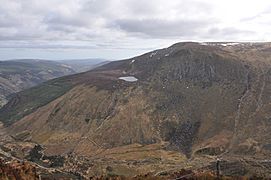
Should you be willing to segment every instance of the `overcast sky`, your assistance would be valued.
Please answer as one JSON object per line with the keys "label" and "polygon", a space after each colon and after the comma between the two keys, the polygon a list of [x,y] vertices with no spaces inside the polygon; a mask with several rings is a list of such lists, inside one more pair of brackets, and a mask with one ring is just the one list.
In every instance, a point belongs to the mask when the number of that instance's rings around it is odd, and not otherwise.
{"label": "overcast sky", "polygon": [[0,59],[26,58],[59,59],[92,58],[121,59],[134,56],[147,51],[168,46],[174,43],[182,41],[271,41],[271,0],[0,0]]}

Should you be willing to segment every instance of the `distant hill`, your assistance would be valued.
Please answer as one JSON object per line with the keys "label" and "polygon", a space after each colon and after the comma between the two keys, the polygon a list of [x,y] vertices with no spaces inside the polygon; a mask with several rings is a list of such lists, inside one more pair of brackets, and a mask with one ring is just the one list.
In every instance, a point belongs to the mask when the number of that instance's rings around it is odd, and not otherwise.
{"label": "distant hill", "polygon": [[34,86],[51,79],[63,76],[85,71],[92,69],[107,62],[107,61],[99,59],[78,60],[56,61],[41,60],[29,59],[21,59],[17,60],[0,61],[0,107],[7,102],[7,98],[9,95]]}
{"label": "distant hill", "polygon": [[70,66],[77,72],[83,72],[93,69],[97,67],[105,64],[110,62],[110,61],[103,59],[82,59],[76,60],[76,59],[74,60],[61,60],[57,62],[59,62]]}

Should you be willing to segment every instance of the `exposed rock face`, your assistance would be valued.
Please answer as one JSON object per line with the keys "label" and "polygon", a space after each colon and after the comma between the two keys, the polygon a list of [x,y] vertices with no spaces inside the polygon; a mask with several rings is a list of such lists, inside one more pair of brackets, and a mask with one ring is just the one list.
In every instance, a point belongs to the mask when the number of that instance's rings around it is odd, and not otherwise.
{"label": "exposed rock face", "polygon": [[[0,112],[1,120],[8,125],[9,132],[14,133],[28,131],[31,135],[33,141],[43,144],[48,154],[52,155],[73,153],[91,157],[105,150],[138,143],[143,145],[162,144],[165,150],[177,151],[189,157],[205,155],[240,155],[261,156],[270,155],[271,126],[270,122],[271,112],[271,58],[270,44],[241,44],[225,46],[217,44],[180,43],[167,48],[148,53],[141,56],[126,60],[113,62],[91,71],[54,80],[24,92],[18,93]],[[134,76],[138,81],[129,82],[118,79],[118,77]],[[47,90],[39,94],[42,89]]]}

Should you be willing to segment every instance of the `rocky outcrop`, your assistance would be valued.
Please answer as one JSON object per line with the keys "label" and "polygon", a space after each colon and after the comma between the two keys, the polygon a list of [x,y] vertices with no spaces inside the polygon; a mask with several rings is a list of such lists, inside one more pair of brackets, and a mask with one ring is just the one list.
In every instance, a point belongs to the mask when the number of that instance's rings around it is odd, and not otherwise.
{"label": "rocky outcrop", "polygon": [[0,179],[6,179],[15,180],[19,179],[26,180],[38,180],[39,178],[37,173],[35,167],[26,162],[17,162],[13,161],[6,163],[2,160],[0,158]]}

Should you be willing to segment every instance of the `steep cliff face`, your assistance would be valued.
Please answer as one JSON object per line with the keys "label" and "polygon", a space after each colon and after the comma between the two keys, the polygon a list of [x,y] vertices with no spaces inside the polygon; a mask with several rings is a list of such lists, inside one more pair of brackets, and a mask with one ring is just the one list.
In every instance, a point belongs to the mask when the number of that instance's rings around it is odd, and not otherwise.
{"label": "steep cliff face", "polygon": [[[161,144],[163,150],[180,152],[188,157],[196,155],[221,155],[227,153],[247,155],[261,155],[270,154],[270,127],[271,77],[269,44],[242,44],[225,46],[220,44],[179,43],[168,48],[155,51],[131,59],[109,63],[92,71],[55,80],[17,94],[0,112],[1,120],[7,124],[11,134],[26,131],[30,132],[32,141],[45,145],[47,154],[63,154],[74,153],[87,156],[92,156],[101,151],[133,144],[151,145],[149,144]],[[119,79],[121,77],[133,77],[137,79],[131,82]],[[259,57],[259,60],[253,58]]]}

